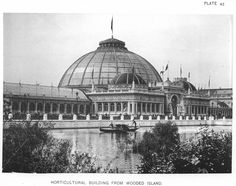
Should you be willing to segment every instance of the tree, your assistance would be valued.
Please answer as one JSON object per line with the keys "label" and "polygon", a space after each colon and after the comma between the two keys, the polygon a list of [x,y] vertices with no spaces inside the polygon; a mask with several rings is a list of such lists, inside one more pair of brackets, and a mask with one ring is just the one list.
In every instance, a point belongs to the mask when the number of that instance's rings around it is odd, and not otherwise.
{"label": "tree", "polygon": [[170,122],[166,124],[157,124],[151,132],[145,132],[143,139],[138,145],[138,149],[142,157],[141,161],[141,165],[139,168],[140,173],[231,173],[232,149],[232,134],[223,131],[219,132],[215,132],[211,130],[206,126],[202,127],[197,135],[192,141],[179,142],[179,136],[177,126],[170,123]]}
{"label": "tree", "polygon": [[[220,131],[222,132],[215,132],[211,130],[206,126],[203,126],[200,130],[196,137],[193,141],[189,142],[182,143],[180,147],[173,156],[176,161],[181,159],[193,164],[192,171],[196,172],[207,173],[231,173],[232,153],[232,134],[228,132]],[[176,165],[175,172],[179,172],[180,171]]]}
{"label": "tree", "polygon": [[180,144],[180,140],[178,131],[178,127],[173,123],[169,122],[165,124],[157,123],[151,132],[145,132],[143,136],[143,139],[136,147],[139,152],[142,156],[141,162],[141,166],[139,168],[139,172],[142,173],[166,173],[171,172],[172,167],[169,164],[169,159],[170,159],[169,155],[172,154],[179,145]]}
{"label": "tree", "polygon": [[9,126],[4,128],[3,135],[3,172],[18,172],[31,173],[35,172],[40,173],[53,173],[76,172],[96,172],[98,168],[96,168],[92,157],[85,153],[81,154],[75,153],[72,156],[71,149],[71,143],[66,140],[59,140],[54,138],[48,134],[46,130],[38,127],[38,122],[33,123],[24,121],[20,123],[15,123],[11,122]]}

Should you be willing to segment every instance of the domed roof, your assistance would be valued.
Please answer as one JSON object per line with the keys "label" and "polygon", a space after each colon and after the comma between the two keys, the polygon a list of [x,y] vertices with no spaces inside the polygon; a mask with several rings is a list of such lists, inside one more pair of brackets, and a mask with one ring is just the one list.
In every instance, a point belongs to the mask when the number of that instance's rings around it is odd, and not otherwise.
{"label": "domed roof", "polygon": [[135,72],[136,76],[140,76],[146,83],[151,82],[163,82],[160,76],[153,66],[146,60],[142,57],[134,53],[129,51],[125,46],[125,42],[112,38],[111,38],[100,42],[97,50],[91,52],[84,55],[74,62],[66,71],[62,77],[59,83],[58,87],[79,88],[87,88],[91,87],[92,81],[96,85],[102,85],[100,86],[108,85],[116,75],[127,73],[132,73],[132,68],[135,67]]}
{"label": "domed roof", "polygon": [[181,87],[186,91],[188,91],[190,88],[190,91],[196,91],[197,90],[194,85],[192,85],[189,81],[188,83],[187,78],[176,78],[174,82],[172,83],[175,85],[183,86]]}
{"label": "domed roof", "polygon": [[114,78],[111,82],[111,84],[117,84],[115,85],[122,84],[132,84],[133,80],[135,83],[136,84],[141,84],[146,85],[145,81],[138,75],[134,73],[125,73],[118,75],[114,77]]}

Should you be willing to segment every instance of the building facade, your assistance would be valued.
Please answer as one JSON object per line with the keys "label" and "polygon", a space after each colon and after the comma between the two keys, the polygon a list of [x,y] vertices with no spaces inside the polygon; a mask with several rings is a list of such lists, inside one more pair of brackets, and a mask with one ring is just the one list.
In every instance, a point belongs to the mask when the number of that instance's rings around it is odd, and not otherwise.
{"label": "building facade", "polygon": [[[172,81],[169,80],[163,81],[160,75],[152,65],[144,58],[132,52],[127,49],[124,42],[113,38],[99,42],[99,46],[96,50],[84,55],[74,62],[64,73],[59,83],[58,87],[35,85],[31,85],[12,83],[4,83],[4,98],[9,100],[12,113],[33,113],[37,112],[41,113],[60,114],[108,115],[117,116],[125,115],[134,116],[156,115],[183,116],[202,116],[214,115],[232,117],[232,89],[226,89],[222,90],[214,89],[197,90],[187,79],[182,77],[176,78]],[[218,111],[213,111],[216,107]]]}

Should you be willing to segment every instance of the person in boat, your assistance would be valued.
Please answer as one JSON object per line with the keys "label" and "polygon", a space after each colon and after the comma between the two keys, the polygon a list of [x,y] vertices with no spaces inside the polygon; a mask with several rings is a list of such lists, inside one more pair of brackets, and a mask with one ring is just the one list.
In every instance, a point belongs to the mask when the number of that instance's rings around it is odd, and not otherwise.
{"label": "person in boat", "polygon": [[131,123],[135,125],[135,129],[137,124],[136,122],[133,118],[133,123]]}
{"label": "person in boat", "polygon": [[113,123],[111,122],[109,126],[112,128],[114,127]]}

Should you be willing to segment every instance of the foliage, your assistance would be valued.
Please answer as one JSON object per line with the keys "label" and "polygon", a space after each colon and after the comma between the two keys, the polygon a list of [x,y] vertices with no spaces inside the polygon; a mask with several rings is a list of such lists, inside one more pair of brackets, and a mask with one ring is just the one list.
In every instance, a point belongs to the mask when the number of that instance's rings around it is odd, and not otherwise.
{"label": "foliage", "polygon": [[[205,126],[200,129],[196,137],[193,141],[189,142],[182,143],[180,147],[173,156],[175,157],[175,162],[181,159],[189,162],[192,166],[191,172],[197,172],[220,173],[231,173],[232,149],[232,133],[227,133],[223,131],[217,133]],[[178,167],[179,166],[175,166],[175,172],[179,172]]]}
{"label": "foliage", "polygon": [[32,154],[32,153],[40,144],[44,144],[47,140],[47,135],[46,131],[41,131],[38,127],[36,123],[32,124],[32,126],[30,122],[22,122],[22,125],[18,124],[13,124],[9,125],[9,128],[3,130],[3,172],[34,172],[34,168],[33,163],[35,158]]}
{"label": "foliage", "polygon": [[29,122],[22,122],[20,125],[15,123],[11,123],[8,128],[5,128],[3,132],[3,172],[18,172],[31,173],[35,172],[40,173],[53,173],[76,172],[93,172],[97,171],[94,165],[93,158],[89,157],[90,156],[84,154],[80,155],[80,154],[71,155],[71,144],[66,140],[58,140],[47,134],[47,131],[42,129],[38,127],[38,122],[33,123]]}
{"label": "foliage", "polygon": [[179,138],[178,129],[176,125],[171,123],[172,122],[169,122],[165,124],[157,123],[151,132],[145,132],[143,136],[143,140],[139,143],[137,147],[137,151],[142,155],[141,165],[139,168],[139,172],[142,173],[156,173],[154,172],[162,173],[166,173],[172,171],[169,169],[171,169],[168,162],[169,162],[169,155],[172,154],[179,145],[180,141]]}
{"label": "foliage", "polygon": [[26,118],[26,114],[25,113],[17,112],[13,114],[13,119],[17,120],[17,119],[21,120],[25,120]]}
{"label": "foliage", "polygon": [[217,133],[205,126],[200,129],[195,138],[191,141],[180,142],[179,139],[178,128],[170,123],[165,124],[157,124],[151,132],[145,132],[143,139],[138,145],[138,150],[142,156],[141,165],[139,168],[140,173],[231,173],[232,147],[232,134],[224,132],[224,131]]}

